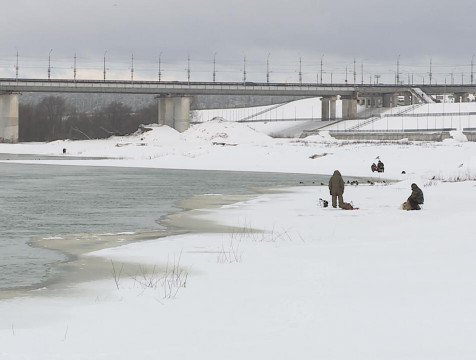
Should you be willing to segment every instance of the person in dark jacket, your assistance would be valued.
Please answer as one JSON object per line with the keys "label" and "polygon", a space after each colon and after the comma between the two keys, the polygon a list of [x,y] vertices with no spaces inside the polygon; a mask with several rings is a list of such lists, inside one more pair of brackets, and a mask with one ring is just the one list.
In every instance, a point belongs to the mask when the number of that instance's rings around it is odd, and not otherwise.
{"label": "person in dark jacket", "polygon": [[371,168],[372,172],[374,172],[378,170],[377,165],[374,163],[372,163]]}
{"label": "person in dark jacket", "polygon": [[414,183],[411,186],[412,192],[408,199],[407,199],[409,206],[409,210],[420,210],[421,208],[419,205],[424,203],[424,198],[422,190]]}
{"label": "person in dark jacket", "polygon": [[377,166],[377,169],[380,174],[380,172],[383,173],[384,171],[384,166],[383,161],[382,163],[379,159]]}
{"label": "person in dark jacket", "polygon": [[344,202],[343,200],[344,186],[345,186],[344,181],[339,171],[335,170],[329,181],[329,185],[330,194],[332,197],[332,204],[333,208],[337,208],[337,198],[338,200],[339,209],[340,207],[341,209]]}

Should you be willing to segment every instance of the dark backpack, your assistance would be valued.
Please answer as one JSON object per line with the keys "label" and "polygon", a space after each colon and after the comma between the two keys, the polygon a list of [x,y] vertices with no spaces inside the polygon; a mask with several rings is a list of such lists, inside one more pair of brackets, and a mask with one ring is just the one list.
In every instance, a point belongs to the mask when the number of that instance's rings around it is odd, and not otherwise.
{"label": "dark backpack", "polygon": [[341,206],[342,209],[347,210],[352,210],[354,209],[351,203],[344,202]]}

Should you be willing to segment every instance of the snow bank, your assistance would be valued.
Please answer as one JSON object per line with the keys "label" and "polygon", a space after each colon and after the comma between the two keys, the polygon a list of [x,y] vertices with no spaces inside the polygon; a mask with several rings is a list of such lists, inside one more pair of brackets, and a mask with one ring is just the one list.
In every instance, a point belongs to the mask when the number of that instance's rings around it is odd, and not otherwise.
{"label": "snow bank", "polygon": [[[336,141],[324,133],[303,139],[272,139],[241,124],[213,121],[190,128],[181,134],[165,126],[147,126],[153,130],[127,137],[93,141],[65,141],[43,144],[0,144],[0,153],[59,154],[64,147],[69,155],[110,156],[117,160],[72,161],[68,160],[32,162],[109,166],[113,165],[231,170],[301,172],[331,175],[336,168],[345,176],[364,176],[374,182],[345,187],[344,200],[353,202],[361,210],[349,211],[319,207],[318,198],[330,199],[327,186],[309,186],[262,196],[216,209],[196,209],[183,218],[184,223],[197,221],[230,226],[234,231],[182,235],[137,243],[84,255],[101,259],[111,265],[111,276],[107,279],[78,284],[59,290],[49,285],[24,297],[0,301],[0,358],[10,360],[166,358],[175,359],[333,359],[454,359],[475,357],[474,340],[476,333],[476,288],[474,284],[476,243],[470,226],[475,217],[474,194],[476,183],[476,143],[461,141],[460,133],[454,133],[452,140],[441,143],[389,143]],[[410,194],[411,182],[416,182],[424,191],[425,203],[420,212],[400,211],[399,206]],[[369,166],[379,158],[385,163],[385,174],[372,173]],[[121,264],[139,263],[134,270],[121,272]],[[386,178],[397,179],[401,182],[387,184]],[[237,146],[215,146],[214,142]],[[113,276],[112,263],[117,271]]]}
{"label": "snow bank", "polygon": [[202,124],[198,124],[191,126],[187,131],[183,132],[186,139],[200,139],[217,143],[234,144],[246,144],[267,145],[273,143],[273,139],[268,136],[253,129],[244,123],[229,122],[221,119],[206,122]]}

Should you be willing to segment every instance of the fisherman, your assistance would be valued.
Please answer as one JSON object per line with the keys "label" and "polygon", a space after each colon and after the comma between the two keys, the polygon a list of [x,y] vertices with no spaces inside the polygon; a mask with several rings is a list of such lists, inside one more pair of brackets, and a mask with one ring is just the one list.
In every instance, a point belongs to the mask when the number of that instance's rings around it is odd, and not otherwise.
{"label": "fisherman", "polygon": [[414,183],[411,186],[412,192],[407,201],[408,206],[407,210],[419,210],[421,209],[420,204],[424,204],[424,198],[422,190]]}
{"label": "fisherman", "polygon": [[338,200],[339,209],[340,207],[341,209],[344,202],[343,198],[344,188],[345,184],[340,172],[337,170],[335,170],[329,181],[329,185],[330,194],[332,197],[332,204],[333,208],[337,208],[337,198]]}

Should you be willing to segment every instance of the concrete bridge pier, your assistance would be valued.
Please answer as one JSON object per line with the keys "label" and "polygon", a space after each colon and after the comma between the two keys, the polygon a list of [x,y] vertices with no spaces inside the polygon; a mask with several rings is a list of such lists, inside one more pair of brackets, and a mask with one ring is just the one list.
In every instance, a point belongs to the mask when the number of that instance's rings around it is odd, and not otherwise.
{"label": "concrete bridge pier", "polygon": [[404,96],[404,105],[409,106],[407,105],[412,105],[413,103],[413,97],[411,93],[409,92],[405,92],[403,96]]}
{"label": "concrete bridge pier", "polygon": [[357,117],[357,99],[354,97],[341,97],[342,103],[342,119],[347,120],[352,119],[356,119]]}
{"label": "concrete bridge pier", "polygon": [[390,107],[396,107],[398,104],[398,95],[396,94],[384,94],[383,97],[383,107],[389,108]]}
{"label": "concrete bridge pier", "polygon": [[454,96],[454,101],[455,103],[464,102],[468,102],[469,98],[469,94],[467,93],[455,93]]}
{"label": "concrete bridge pier", "polygon": [[19,118],[18,113],[19,105],[18,101],[19,93],[10,93],[6,94],[0,94],[0,142],[10,142],[14,143],[18,142],[19,130]]}
{"label": "concrete bridge pier", "polygon": [[331,96],[329,97],[322,97],[321,100],[322,104],[321,105],[321,119],[324,120],[335,120],[336,118],[336,104],[337,96]]}
{"label": "concrete bridge pier", "polygon": [[188,95],[158,95],[158,123],[164,125],[171,127],[180,132],[182,132],[188,129],[190,125],[190,106],[192,97]]}

